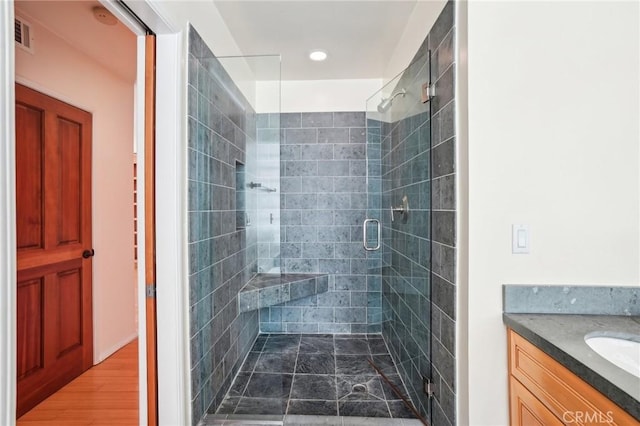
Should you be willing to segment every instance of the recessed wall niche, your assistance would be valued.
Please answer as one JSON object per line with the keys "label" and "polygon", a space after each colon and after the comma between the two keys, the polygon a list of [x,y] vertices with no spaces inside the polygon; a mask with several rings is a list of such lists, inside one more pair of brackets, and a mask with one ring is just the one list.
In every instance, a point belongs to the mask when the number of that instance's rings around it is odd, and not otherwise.
{"label": "recessed wall niche", "polygon": [[236,230],[244,229],[251,224],[246,211],[246,182],[245,165],[237,160],[235,163],[235,180],[236,214]]}

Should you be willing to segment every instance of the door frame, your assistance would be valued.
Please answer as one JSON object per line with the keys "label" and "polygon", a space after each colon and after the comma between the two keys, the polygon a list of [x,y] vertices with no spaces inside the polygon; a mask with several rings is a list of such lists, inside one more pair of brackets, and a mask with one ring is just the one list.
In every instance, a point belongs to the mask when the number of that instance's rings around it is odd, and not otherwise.
{"label": "door frame", "polygon": [[[15,69],[14,42],[12,38],[2,36],[0,40],[1,63],[6,65],[0,67],[0,98],[6,101],[0,105],[0,140],[14,142],[0,144],[0,341],[0,376],[9,379],[0,381],[0,424],[14,425],[15,421],[16,405],[15,399],[16,389],[16,275],[17,267],[15,213]],[[14,6],[13,1],[0,2],[0,32],[6,35],[11,34],[14,18]]]}
{"label": "door frame", "polygon": [[[159,334],[157,340],[158,360],[158,418],[160,424],[191,424],[188,322],[187,252],[186,247],[187,224],[186,217],[186,132],[186,29],[173,27],[156,6],[157,0],[144,0],[127,4],[156,33],[156,85],[163,89],[156,91],[156,170],[163,170],[156,177],[156,230],[156,240],[157,288],[156,297]],[[0,247],[0,376],[11,379],[0,381],[0,424],[15,425],[16,400],[16,300],[15,169],[15,48],[12,36],[0,37],[0,100],[0,138],[14,143],[0,144]],[[139,398],[140,424],[147,424],[146,354],[145,345],[139,345]],[[139,264],[138,273],[139,323],[139,340],[146,341],[146,333],[144,264]],[[0,33],[6,35],[12,34],[14,25],[14,1],[0,1]],[[119,8],[115,0],[100,0],[102,4],[115,14],[128,27],[133,20]],[[144,104],[137,100],[145,98],[136,95],[136,123],[144,113]],[[144,138],[138,138],[138,159],[144,156]],[[144,244],[138,246],[139,253],[144,253]],[[140,53],[138,53],[138,73],[140,69]],[[144,188],[144,182],[139,180],[139,188]],[[139,217],[144,218],[144,210],[139,211]],[[144,229],[144,223],[139,223],[139,229]],[[139,262],[145,257],[138,255]],[[140,171],[145,166],[139,163]],[[142,59],[144,70],[144,53]]]}

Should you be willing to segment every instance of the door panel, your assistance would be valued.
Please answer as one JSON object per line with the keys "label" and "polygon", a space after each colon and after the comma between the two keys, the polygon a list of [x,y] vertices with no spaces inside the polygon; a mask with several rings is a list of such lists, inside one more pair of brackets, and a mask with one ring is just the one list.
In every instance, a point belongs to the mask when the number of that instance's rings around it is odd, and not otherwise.
{"label": "door panel", "polygon": [[17,170],[16,181],[16,193],[21,195],[17,197],[17,209],[20,213],[17,217],[17,229],[23,230],[17,234],[17,251],[39,249],[44,247],[44,205],[42,197],[43,171],[44,137],[42,131],[43,111],[29,106],[18,104],[16,108],[16,135],[22,135],[21,144],[16,144],[16,163],[23,166]]}
{"label": "door panel", "polygon": [[41,368],[43,364],[43,341],[42,337],[43,327],[43,303],[44,281],[43,277],[33,279],[29,279],[25,281],[17,283],[17,311],[18,317],[17,342],[19,343],[17,349],[17,374],[18,380]]}
{"label": "door panel", "polygon": [[56,142],[59,142],[58,150],[61,164],[69,165],[72,167],[63,167],[60,171],[60,181],[57,206],[60,210],[58,214],[58,231],[57,246],[81,242],[81,236],[81,178],[81,155],[82,147],[81,128],[79,124],[63,119],[58,119],[59,136]]}
{"label": "door panel", "polygon": [[92,260],[82,256],[83,250],[91,250],[91,114],[20,85],[16,85],[16,191],[18,258],[17,322],[18,336],[18,356],[17,411],[18,417],[76,377],[92,365],[93,354],[91,282]]}
{"label": "door panel", "polygon": [[59,327],[57,347],[57,357],[61,357],[67,352],[74,349],[82,344],[82,283],[81,266],[72,269],[61,271],[56,274],[56,282],[53,284],[57,287],[56,294],[58,297],[57,304],[56,321]]}

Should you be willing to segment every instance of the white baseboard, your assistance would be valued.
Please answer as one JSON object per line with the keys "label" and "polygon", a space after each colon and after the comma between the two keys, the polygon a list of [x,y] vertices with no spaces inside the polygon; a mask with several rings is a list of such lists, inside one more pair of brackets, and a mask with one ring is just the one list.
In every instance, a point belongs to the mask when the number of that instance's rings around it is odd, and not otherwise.
{"label": "white baseboard", "polygon": [[101,352],[101,353],[94,357],[94,366],[100,363],[112,355],[117,351],[134,340],[138,338],[138,333],[137,331],[123,339],[109,348]]}

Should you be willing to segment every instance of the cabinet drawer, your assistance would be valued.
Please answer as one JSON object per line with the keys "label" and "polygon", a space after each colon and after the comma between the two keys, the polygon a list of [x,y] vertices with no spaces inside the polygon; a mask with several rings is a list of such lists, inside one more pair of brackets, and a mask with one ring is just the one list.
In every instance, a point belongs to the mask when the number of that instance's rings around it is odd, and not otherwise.
{"label": "cabinet drawer", "polygon": [[567,424],[574,425],[614,425],[623,426],[640,425],[635,419],[587,383],[509,328],[508,336],[509,340],[509,373],[523,385],[560,420]]}

